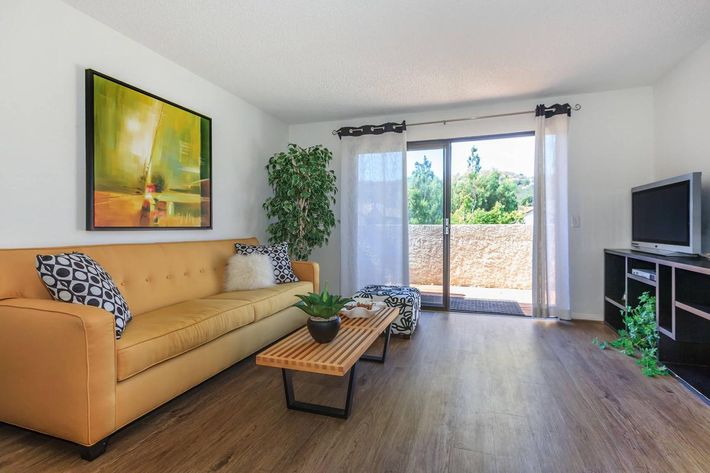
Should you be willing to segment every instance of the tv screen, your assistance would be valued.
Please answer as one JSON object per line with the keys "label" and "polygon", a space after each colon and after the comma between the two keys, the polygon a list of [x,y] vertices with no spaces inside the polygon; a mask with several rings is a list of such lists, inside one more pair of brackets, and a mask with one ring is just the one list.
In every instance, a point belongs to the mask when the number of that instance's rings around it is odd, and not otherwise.
{"label": "tv screen", "polygon": [[633,241],[685,246],[690,245],[690,180],[686,180],[667,185],[634,192],[632,196],[632,237]]}

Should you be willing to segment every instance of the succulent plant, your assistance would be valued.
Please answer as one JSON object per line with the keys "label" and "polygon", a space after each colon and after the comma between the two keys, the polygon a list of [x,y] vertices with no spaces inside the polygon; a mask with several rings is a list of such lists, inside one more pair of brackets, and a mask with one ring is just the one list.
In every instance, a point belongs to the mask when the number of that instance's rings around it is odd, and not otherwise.
{"label": "succulent plant", "polygon": [[348,303],[354,300],[350,298],[345,298],[338,295],[329,294],[326,287],[320,294],[311,292],[306,295],[295,295],[301,300],[294,305],[313,318],[329,319],[337,315],[340,310],[345,307]]}

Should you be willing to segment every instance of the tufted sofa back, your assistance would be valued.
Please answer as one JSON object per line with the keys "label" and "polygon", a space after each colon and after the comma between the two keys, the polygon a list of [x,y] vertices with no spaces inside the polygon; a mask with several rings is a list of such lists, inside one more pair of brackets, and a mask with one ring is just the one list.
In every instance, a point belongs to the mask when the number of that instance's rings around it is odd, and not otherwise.
{"label": "tufted sofa back", "polygon": [[40,254],[52,254],[75,251],[84,253],[95,259],[108,272],[119,287],[135,315],[187,300],[205,297],[222,292],[224,269],[228,258],[235,253],[234,243],[258,244],[256,238],[166,243],[127,244],[0,250],[0,300],[14,298],[49,299],[49,294],[35,270],[35,255]]}

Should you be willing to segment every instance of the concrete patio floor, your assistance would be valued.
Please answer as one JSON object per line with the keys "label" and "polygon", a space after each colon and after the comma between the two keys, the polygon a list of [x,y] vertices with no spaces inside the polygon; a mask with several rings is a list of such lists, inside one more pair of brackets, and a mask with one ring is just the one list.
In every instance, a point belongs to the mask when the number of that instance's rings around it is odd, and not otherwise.
{"label": "concrete patio floor", "polygon": [[[450,304],[452,309],[456,310],[476,312],[481,311],[504,314],[532,316],[531,295],[531,290],[527,289],[495,288],[488,288],[468,286],[451,286],[451,299]],[[438,304],[443,293],[443,287],[439,285],[431,285],[409,284],[422,292],[423,302]]]}

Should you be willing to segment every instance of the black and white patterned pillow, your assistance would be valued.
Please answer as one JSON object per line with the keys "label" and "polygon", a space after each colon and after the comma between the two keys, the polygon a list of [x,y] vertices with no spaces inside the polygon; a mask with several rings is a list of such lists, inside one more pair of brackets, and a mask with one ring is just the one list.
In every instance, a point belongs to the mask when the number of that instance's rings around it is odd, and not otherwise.
{"label": "black and white patterned pillow", "polygon": [[115,319],[115,332],[116,340],[120,338],[126,325],[131,320],[132,315],[124,298],[108,273],[92,258],[82,253],[66,253],[53,255],[36,255],[36,268],[43,282],[55,300],[99,307],[113,314]]}
{"label": "black and white patterned pillow", "polygon": [[263,245],[247,245],[239,243],[235,243],[236,254],[247,255],[257,253],[269,256],[273,267],[276,283],[279,284],[294,282],[298,282],[299,280],[293,271],[288,252],[288,243],[285,242],[271,246]]}

